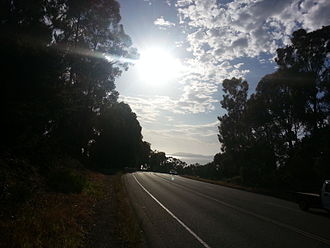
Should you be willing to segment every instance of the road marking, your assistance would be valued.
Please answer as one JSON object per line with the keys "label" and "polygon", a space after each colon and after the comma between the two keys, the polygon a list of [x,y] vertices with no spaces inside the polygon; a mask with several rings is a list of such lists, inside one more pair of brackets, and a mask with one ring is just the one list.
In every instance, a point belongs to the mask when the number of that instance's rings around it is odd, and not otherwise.
{"label": "road marking", "polygon": [[168,209],[155,197],[139,182],[135,176],[134,174],[133,176],[136,181],[147,194],[153,199],[169,214],[180,224],[196,239],[206,248],[212,248],[204,241],[194,232],[185,224],[176,216]]}
{"label": "road marking", "polygon": [[242,212],[248,215],[251,215],[266,222],[269,222],[273,224],[287,229],[297,233],[301,235],[328,245],[330,245],[330,240],[326,239],[314,234],[306,232],[298,228],[292,226],[269,218],[252,212],[225,202],[199,192],[191,190],[189,187],[176,183],[173,182],[159,176],[161,179],[174,184],[191,192],[216,202],[220,204],[228,207],[240,212]]}

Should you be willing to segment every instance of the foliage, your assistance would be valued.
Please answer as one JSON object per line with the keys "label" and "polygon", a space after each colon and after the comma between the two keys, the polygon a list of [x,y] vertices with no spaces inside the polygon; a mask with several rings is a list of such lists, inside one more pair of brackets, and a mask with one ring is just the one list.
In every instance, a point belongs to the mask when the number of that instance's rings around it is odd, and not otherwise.
{"label": "foliage", "polygon": [[50,190],[55,192],[66,193],[81,193],[86,186],[87,185],[87,181],[84,175],[73,170],[67,169],[58,169],[55,171],[50,173],[48,177],[47,183]]}
{"label": "foliage", "polygon": [[[70,238],[59,235],[75,235],[64,227],[71,219],[61,217],[61,211],[72,211],[71,206],[56,209],[57,204],[64,204],[66,199],[75,196],[63,195],[58,192],[82,194],[86,191],[94,192],[82,172],[84,167],[95,168],[104,167],[120,170],[128,163],[132,166],[139,166],[149,156],[146,144],[142,141],[141,128],[135,115],[127,104],[118,102],[118,93],[115,89],[115,80],[129,65],[129,58],[137,57],[137,52],[132,46],[132,42],[120,23],[119,4],[114,0],[97,0],[93,1],[83,0],[38,0],[34,1],[12,0],[5,0],[0,2],[0,51],[1,55],[0,68],[1,75],[0,110],[1,117],[0,128],[0,220],[25,211],[27,215],[21,214],[22,218],[9,223],[8,230],[18,224],[24,234],[16,246],[27,247],[30,242],[32,247],[78,247],[78,243],[72,244]],[[30,205],[38,195],[47,189],[53,192],[49,194],[51,199],[61,196],[58,202],[51,200],[51,205],[40,209]],[[45,243],[45,237],[52,235],[64,243]],[[49,225],[48,221],[55,224],[44,232],[40,232],[44,237],[38,236],[39,231]],[[31,233],[27,230],[31,225]]]}
{"label": "foliage", "polygon": [[[118,93],[115,89],[115,79],[128,67],[127,58],[138,55],[120,23],[119,4],[115,0],[79,1],[37,1],[27,4],[22,1],[2,1],[0,24],[2,28],[0,46],[2,57],[0,69],[3,75],[1,97],[1,114],[4,118],[0,125],[1,139],[0,146],[2,151],[28,159],[46,174],[49,167],[58,165],[51,161],[64,156],[76,158],[85,164],[100,163],[91,167],[109,166],[118,169],[123,168],[127,163],[137,167],[147,155],[142,154],[143,144],[140,125],[128,105],[117,101]],[[110,163],[113,156],[117,157]]]}
{"label": "foliage", "polygon": [[280,67],[277,71],[262,78],[258,84],[255,93],[247,98],[248,86],[246,82],[236,78],[224,80],[223,85],[224,96],[221,102],[222,107],[227,110],[226,114],[218,118],[220,122],[219,129],[219,140],[221,144],[221,152],[215,156],[213,164],[218,166],[220,173],[213,172],[209,175],[216,175],[220,178],[230,178],[234,176],[239,176],[244,184],[254,186],[288,188],[296,190],[316,190],[324,179],[330,176],[328,163],[329,153],[328,137],[330,132],[329,99],[329,75],[330,63],[328,55],[330,51],[330,25],[314,32],[308,33],[302,29],[293,33],[290,46],[278,49],[276,61]]}
{"label": "foliage", "polygon": [[166,155],[164,152],[154,151],[152,152],[151,152],[149,160],[149,167],[151,171],[165,172],[170,170],[168,170],[164,167],[166,161],[167,160]]}
{"label": "foliage", "polygon": [[85,247],[84,241],[86,233],[92,223],[93,206],[97,203],[104,194],[103,192],[107,188],[103,185],[105,180],[104,176],[93,172],[89,172],[85,175],[88,186],[88,192],[83,192],[79,194],[64,194],[40,191],[34,194],[30,200],[21,205],[18,211],[13,212],[9,215],[5,215],[1,216],[0,221],[1,242],[0,247],[64,247],[68,248]]}
{"label": "foliage", "polygon": [[[97,124],[94,138],[88,148],[89,156],[92,162],[98,167],[103,168],[111,166],[113,168],[138,167],[141,163],[142,158],[146,156],[144,153],[144,145],[142,141],[141,127],[135,115],[127,104],[121,102],[101,109],[101,115],[97,117]],[[147,149],[145,152],[150,152]]]}

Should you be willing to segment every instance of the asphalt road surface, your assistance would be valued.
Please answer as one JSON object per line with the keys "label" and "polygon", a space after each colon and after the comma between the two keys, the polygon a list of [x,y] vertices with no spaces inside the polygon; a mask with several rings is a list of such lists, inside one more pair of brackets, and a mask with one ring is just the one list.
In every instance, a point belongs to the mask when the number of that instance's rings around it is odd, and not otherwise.
{"label": "asphalt road surface", "polygon": [[290,202],[275,198],[193,180],[174,175],[148,172],[138,172],[125,175],[124,180],[132,203],[140,219],[143,230],[147,239],[148,246],[157,248],[167,247],[174,248],[179,247],[200,248],[242,248],[246,247],[253,248],[283,247],[298,248],[316,248],[330,247],[330,219],[324,211],[302,212],[295,203]]}

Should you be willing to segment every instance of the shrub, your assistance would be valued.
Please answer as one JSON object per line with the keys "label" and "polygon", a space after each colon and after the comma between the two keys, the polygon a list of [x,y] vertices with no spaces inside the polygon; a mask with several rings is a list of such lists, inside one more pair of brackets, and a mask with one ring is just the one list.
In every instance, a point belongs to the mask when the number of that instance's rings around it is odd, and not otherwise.
{"label": "shrub", "polygon": [[87,181],[85,176],[71,169],[58,169],[58,170],[51,172],[48,178],[47,182],[49,190],[51,191],[63,193],[78,193],[82,192],[82,191],[87,184]]}

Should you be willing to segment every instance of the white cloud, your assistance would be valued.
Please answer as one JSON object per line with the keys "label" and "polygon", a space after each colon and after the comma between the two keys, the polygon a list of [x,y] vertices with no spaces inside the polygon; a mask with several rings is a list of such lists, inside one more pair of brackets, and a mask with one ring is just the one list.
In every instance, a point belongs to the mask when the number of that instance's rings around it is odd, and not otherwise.
{"label": "white cloud", "polygon": [[[190,44],[190,49],[194,55],[202,59],[206,57],[215,61],[223,61],[245,56],[251,57],[255,57],[264,52],[275,53],[277,47],[288,43],[289,37],[294,30],[301,27],[311,30],[330,24],[329,14],[330,12],[330,0],[324,0],[236,0],[226,4],[221,4],[214,0],[205,1],[201,0],[179,0],[176,5],[180,19],[186,31],[189,26],[191,31],[187,36],[187,40]],[[207,43],[209,50],[207,52],[203,49]]]}
{"label": "white cloud", "polygon": [[136,114],[139,121],[144,128],[143,128],[142,132],[145,140],[153,144],[153,149],[156,149],[170,153],[173,153],[178,151],[185,152],[197,151],[202,154],[214,154],[219,151],[220,147],[217,137],[217,129],[218,121],[202,124],[195,124],[195,125],[183,123],[177,119],[174,115],[190,112],[197,106],[190,106],[191,102],[186,104],[182,101],[170,99],[172,98],[162,96],[148,97],[143,96],[135,97],[120,96],[120,100],[128,103]]}
{"label": "white cloud", "polygon": [[186,67],[190,68],[180,81],[184,85],[182,98],[178,103],[182,109],[186,109],[185,105],[189,106],[190,111],[194,113],[213,111],[215,101],[213,96],[219,85],[225,78],[238,77],[244,77],[250,70],[240,68],[243,63],[235,63],[231,60],[244,57],[259,58],[261,63],[265,63],[265,59],[259,56],[264,53],[274,56],[277,48],[289,43],[292,32],[301,27],[311,30],[330,24],[329,14],[330,10],[330,0],[237,0],[224,4],[216,0],[177,0],[176,5],[180,21],[180,25],[188,43],[188,50],[193,56],[185,61]]}
{"label": "white cloud", "polygon": [[142,0],[145,2],[149,5],[153,5],[152,4],[151,0]]}
{"label": "white cloud", "polygon": [[169,111],[172,113],[184,113],[184,110],[177,108],[177,101],[172,99],[167,96],[155,96],[151,97],[141,96],[136,97],[126,96],[120,95],[120,100],[125,102],[129,104],[134,112],[136,113],[139,120],[144,123],[154,123],[159,120],[159,118],[162,114],[163,111]]}
{"label": "white cloud", "polygon": [[165,1],[168,6],[171,7],[172,5],[172,4],[171,0],[167,0]]}
{"label": "white cloud", "polygon": [[301,9],[302,14],[303,12],[304,25],[305,27],[312,30],[315,29],[319,28],[323,26],[329,25],[330,21],[329,12],[330,14],[330,1],[328,0],[321,0],[317,1],[309,0],[305,0],[307,1],[303,1],[300,5]]}
{"label": "white cloud", "polygon": [[175,23],[165,20],[163,16],[162,16],[158,18],[154,21],[154,23],[157,27],[158,26],[163,29],[167,29],[166,28],[175,26]]}
{"label": "white cloud", "polygon": [[201,154],[214,154],[220,151],[220,145],[217,139],[217,123],[212,123],[201,125],[190,125],[178,124],[174,121],[169,123],[168,122],[168,126],[164,128],[158,128],[156,127],[143,130],[143,135],[146,140],[151,142],[156,149],[163,150],[167,151],[169,153],[173,153],[178,151],[185,152],[197,152]]}

